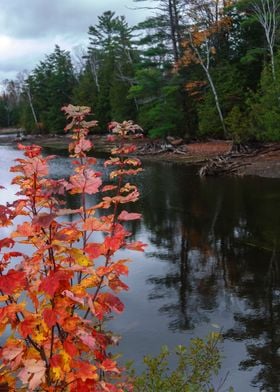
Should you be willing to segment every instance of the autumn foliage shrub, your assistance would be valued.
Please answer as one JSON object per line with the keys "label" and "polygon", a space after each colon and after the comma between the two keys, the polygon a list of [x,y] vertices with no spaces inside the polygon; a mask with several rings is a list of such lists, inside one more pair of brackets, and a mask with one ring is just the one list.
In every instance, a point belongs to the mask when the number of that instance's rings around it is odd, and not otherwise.
{"label": "autumn foliage shrub", "polygon": [[[106,331],[106,318],[113,313],[123,312],[124,306],[118,296],[118,292],[129,289],[121,278],[128,273],[128,259],[119,257],[118,251],[124,248],[143,252],[144,244],[139,241],[133,243],[129,239],[130,234],[123,222],[141,218],[140,214],[127,212],[124,205],[138,201],[139,193],[136,186],[124,180],[142,171],[139,159],[128,157],[136,148],[126,142],[127,134],[139,133],[139,127],[130,122],[112,123],[110,128],[119,145],[112,150],[112,157],[103,163],[110,172],[110,184],[103,185],[101,173],[94,170],[96,159],[87,155],[93,146],[87,135],[90,128],[96,125],[96,121],[86,121],[86,116],[90,114],[90,108],[70,106],[62,108],[69,122],[65,129],[72,132],[72,139],[69,148],[74,173],[67,179],[54,180],[49,177],[48,163],[54,156],[43,157],[39,145],[19,146],[24,154],[11,169],[16,175],[11,183],[18,185],[17,200],[0,206],[0,223],[2,227],[11,226],[11,235],[0,240],[1,261],[0,266],[0,319],[1,335],[5,332],[6,340],[2,337],[1,354],[0,383],[8,383],[10,391],[95,391],[118,392],[132,388],[125,379],[123,370],[108,352],[108,347],[115,344],[118,339],[110,332]],[[79,196],[80,208],[68,210],[63,197],[66,193]],[[99,199],[96,204],[88,206],[86,202],[87,195],[97,195]],[[21,217],[19,225],[14,222],[17,217]],[[62,220],[71,214],[72,219]],[[18,251],[26,246],[26,252]]]}

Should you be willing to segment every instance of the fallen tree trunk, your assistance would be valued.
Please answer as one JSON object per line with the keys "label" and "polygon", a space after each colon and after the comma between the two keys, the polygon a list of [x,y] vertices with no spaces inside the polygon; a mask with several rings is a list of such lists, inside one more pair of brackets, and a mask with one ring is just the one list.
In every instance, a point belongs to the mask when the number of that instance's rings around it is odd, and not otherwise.
{"label": "fallen tree trunk", "polygon": [[252,164],[253,162],[265,157],[267,159],[271,155],[275,153],[280,151],[280,144],[272,144],[258,145],[250,145],[242,148],[238,153],[236,149],[232,149],[229,153],[210,159],[200,168],[199,173],[200,177],[209,176],[214,176],[228,174],[236,175],[237,174],[242,174],[242,169]]}
{"label": "fallen tree trunk", "polygon": [[155,155],[169,152],[183,155],[187,155],[187,151],[184,151],[183,146],[176,146],[172,144],[165,141],[159,140],[161,141],[151,141],[145,144],[138,148],[137,153],[137,154],[142,155]]}

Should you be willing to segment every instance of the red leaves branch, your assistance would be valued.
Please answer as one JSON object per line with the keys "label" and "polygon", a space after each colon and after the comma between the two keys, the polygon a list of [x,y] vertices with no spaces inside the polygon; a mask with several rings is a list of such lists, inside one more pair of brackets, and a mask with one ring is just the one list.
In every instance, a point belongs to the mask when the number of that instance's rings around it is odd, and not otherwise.
{"label": "red leaves branch", "polygon": [[[0,239],[0,300],[4,304],[0,309],[0,334],[9,326],[15,338],[8,338],[0,351],[0,355],[3,365],[0,371],[0,379],[8,384],[13,391],[19,381],[30,391],[40,389],[51,392],[56,390],[83,391],[123,391],[123,383],[119,382],[120,369],[107,352],[108,346],[117,340],[104,331],[106,316],[124,311],[124,305],[115,293],[129,289],[120,277],[128,274],[127,260],[114,257],[121,248],[144,250],[144,244],[140,242],[127,243],[130,234],[120,223],[140,219],[142,215],[121,209],[121,205],[138,200],[139,193],[135,185],[124,182],[124,177],[134,175],[142,170],[139,159],[126,156],[135,151],[135,147],[121,141],[138,134],[142,129],[132,122],[112,123],[109,127],[121,143],[111,152],[115,155],[104,164],[108,168],[113,168],[109,177],[116,182],[102,187],[101,174],[91,168],[97,160],[87,157],[87,153],[92,147],[92,143],[86,138],[89,128],[97,124],[96,120],[86,121],[86,116],[91,113],[88,107],[68,105],[62,109],[70,123],[64,129],[73,131],[70,153],[76,158],[73,162],[75,169],[68,181],[45,178],[48,174],[48,162],[52,157],[41,157],[41,147],[18,145],[24,155],[10,171],[18,173],[12,182],[20,187],[20,198],[14,202],[0,207],[0,227],[12,225],[16,217],[21,216],[21,221],[9,237]],[[74,209],[64,209],[61,197],[65,192],[81,195],[81,207]],[[102,201],[87,209],[85,202],[85,194],[93,195],[100,192],[111,192],[111,196],[103,196]],[[16,250],[19,243],[33,249],[33,253],[26,255]],[[104,236],[100,242],[89,240],[95,232],[103,232]],[[16,267],[8,269],[8,264],[17,257],[19,261]],[[72,222],[61,222],[63,215],[71,215]],[[89,312],[93,316],[87,320]],[[104,208],[107,213],[102,215]]]}

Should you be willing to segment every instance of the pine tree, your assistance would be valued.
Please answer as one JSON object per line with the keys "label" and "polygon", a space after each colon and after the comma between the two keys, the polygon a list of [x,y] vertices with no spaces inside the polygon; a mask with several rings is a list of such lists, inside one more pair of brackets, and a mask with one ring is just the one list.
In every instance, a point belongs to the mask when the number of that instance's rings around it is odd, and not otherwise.
{"label": "pine tree", "polygon": [[40,128],[52,133],[63,132],[64,124],[64,118],[60,109],[64,104],[70,102],[72,99],[72,92],[76,82],[74,76],[74,72],[69,52],[61,50],[56,44],[54,52],[47,56],[33,71],[27,79],[26,93],[28,91],[32,100],[33,109],[36,114],[37,124],[41,124]]}

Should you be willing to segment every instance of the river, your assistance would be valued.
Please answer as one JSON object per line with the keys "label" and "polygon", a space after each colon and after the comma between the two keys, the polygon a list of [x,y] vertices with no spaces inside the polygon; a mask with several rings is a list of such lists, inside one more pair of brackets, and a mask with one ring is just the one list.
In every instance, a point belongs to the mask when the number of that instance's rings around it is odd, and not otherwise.
{"label": "river", "polygon": [[[211,331],[221,329],[224,339],[222,346],[223,360],[219,378],[223,379],[227,375],[223,390],[232,385],[236,392],[265,391],[280,392],[280,243],[280,180],[251,177],[238,178],[223,177],[200,179],[196,174],[196,168],[180,165],[144,162],[144,172],[137,178],[142,198],[133,208],[143,214],[142,222],[132,224],[132,233],[135,238],[148,244],[146,253],[129,252],[133,262],[130,266],[130,274],[126,281],[131,290],[121,296],[126,306],[126,311],[110,322],[112,329],[123,336],[118,351],[123,353],[124,360],[134,359],[136,368],[141,369],[141,360],[144,354],[157,354],[163,344],[171,348],[178,344],[188,344],[191,337],[204,337]],[[1,192],[1,202],[12,197],[13,189],[9,186],[10,176],[8,168],[19,153],[9,146],[0,146],[1,185],[6,186],[7,190]],[[52,163],[51,169],[55,176],[68,176],[70,168],[69,159],[61,157]]]}

